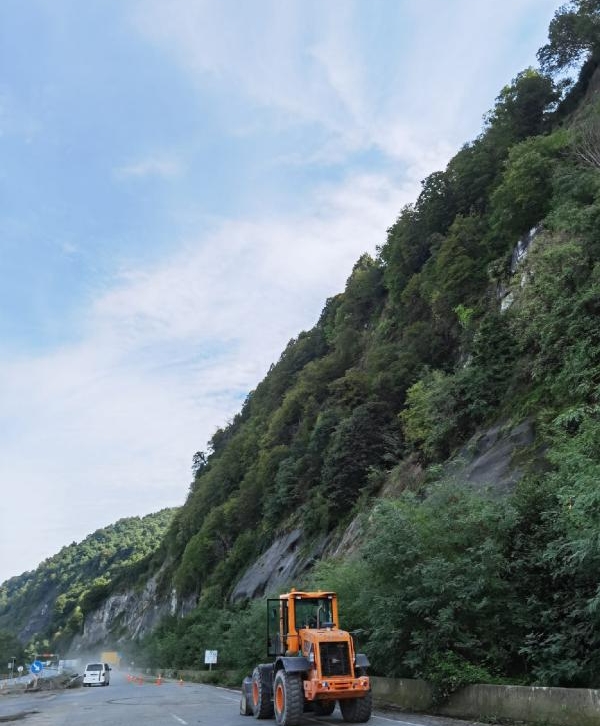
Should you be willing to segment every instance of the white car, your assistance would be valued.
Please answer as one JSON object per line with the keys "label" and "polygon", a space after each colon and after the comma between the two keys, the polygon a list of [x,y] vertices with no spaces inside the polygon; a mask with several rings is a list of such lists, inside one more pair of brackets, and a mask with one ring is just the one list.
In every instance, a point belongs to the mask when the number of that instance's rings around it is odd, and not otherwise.
{"label": "white car", "polygon": [[93,685],[108,686],[110,682],[110,674],[111,668],[109,664],[105,663],[90,663],[86,665],[83,677],[83,686],[91,686]]}

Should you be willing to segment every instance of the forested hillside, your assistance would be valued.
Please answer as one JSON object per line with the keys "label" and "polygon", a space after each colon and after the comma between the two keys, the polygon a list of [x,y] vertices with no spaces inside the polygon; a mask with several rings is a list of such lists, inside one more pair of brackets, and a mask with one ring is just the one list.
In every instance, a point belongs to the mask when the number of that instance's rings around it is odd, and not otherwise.
{"label": "forested hillside", "polygon": [[[549,30],[549,43],[539,51],[540,69],[524,69],[499,94],[478,137],[461,148],[444,169],[426,177],[416,203],[401,210],[375,256],[363,255],[356,263],[343,292],[327,301],[316,325],[292,340],[228,426],[215,432],[206,450],[194,455],[194,478],[185,505],[175,514],[154,562],[160,564],[163,596],[198,597],[198,607],[186,618],[169,620],[141,644],[136,659],[176,667],[201,665],[204,649],[218,647],[221,665],[243,670],[264,657],[264,606],[261,602],[229,606],[231,592],[246,568],[282,533],[301,528],[306,540],[340,535],[351,521],[361,517],[364,537],[349,559],[320,562],[300,585],[322,585],[340,592],[343,626],[360,631],[360,647],[369,654],[375,674],[428,677],[444,690],[475,679],[597,687],[600,677],[600,177],[600,0],[575,0],[558,10]],[[520,453],[521,480],[508,495],[470,487],[445,475],[445,464],[476,432],[498,423],[508,429],[525,420],[536,434],[531,446]],[[74,598],[66,597],[64,627],[76,631]],[[113,576],[90,590],[92,600],[115,588]],[[571,84],[564,77],[570,69],[576,78]]]}
{"label": "forested hillside", "polygon": [[152,556],[156,552],[175,511],[166,509],[155,514],[123,519],[86,537],[83,541],[63,547],[59,553],[47,559],[35,570],[7,580],[0,588],[0,653],[6,653],[5,660],[14,656],[22,663],[25,645],[30,655],[50,649],[65,652],[75,634],[80,633],[86,614],[94,610],[110,591],[127,585],[147,574]]}
{"label": "forested hillside", "polygon": [[[366,254],[357,261],[343,293],[327,301],[316,327],[294,338],[227,428],[216,431],[207,451],[195,455],[195,477],[185,505],[172,521],[163,550],[171,566],[164,584],[200,596],[200,607],[188,620],[167,624],[148,644],[155,659],[174,665],[197,662],[197,653],[219,641],[225,662],[241,665],[261,657],[260,639],[243,655],[235,648],[243,632],[262,631],[259,612],[251,607],[244,616],[257,619],[255,627],[220,609],[244,568],[282,532],[298,526],[311,538],[340,529],[371,505],[387,486],[398,496],[377,503],[368,518],[366,542],[351,563],[322,563],[312,580],[341,591],[345,624],[360,629],[376,671],[400,675],[423,675],[441,682],[500,678],[549,684],[588,685],[598,683],[599,558],[600,388],[600,111],[598,67],[600,56],[600,3],[578,0],[556,11],[547,43],[539,52],[540,70],[526,69],[501,91],[479,137],[463,146],[444,169],[425,178],[419,198],[401,211],[374,259]],[[500,421],[508,426],[529,420],[537,438],[521,462],[525,475],[508,499],[440,480],[440,465],[477,430]],[[512,256],[520,239],[533,240],[519,264]],[[568,85],[563,71],[575,66],[577,82]]]}

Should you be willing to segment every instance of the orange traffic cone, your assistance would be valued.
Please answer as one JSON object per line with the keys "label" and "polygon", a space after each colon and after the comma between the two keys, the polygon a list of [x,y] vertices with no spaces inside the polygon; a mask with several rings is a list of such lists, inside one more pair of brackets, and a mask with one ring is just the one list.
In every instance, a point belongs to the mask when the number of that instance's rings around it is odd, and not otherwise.
{"label": "orange traffic cone", "polygon": [[162,678],[160,673],[155,681],[156,685],[161,685],[162,683]]}

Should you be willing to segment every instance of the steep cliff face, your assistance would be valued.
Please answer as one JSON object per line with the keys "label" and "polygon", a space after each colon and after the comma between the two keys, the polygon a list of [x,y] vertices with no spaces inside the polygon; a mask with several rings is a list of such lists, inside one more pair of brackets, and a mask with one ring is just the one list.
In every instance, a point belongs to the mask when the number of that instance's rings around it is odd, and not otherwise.
{"label": "steep cliff face", "polygon": [[543,451],[535,448],[535,432],[533,424],[529,419],[513,427],[505,421],[485,430],[477,432],[445,468],[445,474],[460,484],[467,484],[479,489],[487,489],[498,494],[508,494],[522,477],[528,467],[536,466],[537,461],[543,459]]}
{"label": "steep cliff face", "polygon": [[189,613],[195,605],[195,596],[184,600],[178,600],[174,591],[167,599],[160,599],[157,594],[157,582],[161,573],[157,573],[146,584],[142,590],[129,590],[111,596],[105,600],[99,608],[88,615],[85,620],[82,634],[75,638],[72,645],[72,650],[79,652],[104,643],[116,644],[141,637],[150,632],[166,617],[176,615],[182,617]]}
{"label": "steep cliff face", "polygon": [[261,557],[247,569],[235,587],[230,599],[233,603],[246,599],[252,599],[266,594],[273,593],[293,582],[307,571],[315,561],[322,557],[327,547],[331,545],[332,537],[322,537],[312,541],[307,540],[301,529],[297,529],[277,539]]}
{"label": "steep cliff face", "polygon": [[[96,608],[109,596],[120,593],[105,614],[108,619],[122,608],[118,603],[124,590],[137,584],[140,588],[139,579],[152,570],[147,563],[157,550],[176,509],[164,509],[159,512],[141,517],[124,518],[106,527],[96,530],[79,543],[73,542],[42,562],[37,569],[14,577],[0,584],[0,630],[14,633],[23,645],[29,645],[34,652],[50,649],[64,653],[74,637],[80,637],[85,614]],[[90,623],[95,620],[95,615],[89,618]]]}
{"label": "steep cliff face", "polygon": [[[477,432],[456,456],[445,468],[445,475],[452,478],[459,485],[471,486],[501,495],[509,493],[524,474],[525,469],[540,452],[530,451],[535,441],[535,432],[531,421],[527,420],[512,426],[505,422]],[[296,529],[278,538],[244,573],[236,585],[230,598],[233,603],[274,593],[293,584],[308,571],[315,562],[325,556],[333,558],[347,556],[361,540],[363,516],[358,515],[342,533],[336,532],[312,541],[307,538],[301,529]],[[525,452],[529,452],[525,463]]]}

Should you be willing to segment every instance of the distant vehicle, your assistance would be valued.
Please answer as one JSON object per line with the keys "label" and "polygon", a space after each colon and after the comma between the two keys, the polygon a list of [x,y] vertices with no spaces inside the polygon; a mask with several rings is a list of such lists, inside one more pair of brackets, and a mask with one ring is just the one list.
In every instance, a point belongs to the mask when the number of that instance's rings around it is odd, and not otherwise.
{"label": "distant vehicle", "polygon": [[100,660],[106,664],[107,663],[113,668],[120,668],[121,656],[117,651],[102,651]]}
{"label": "distant vehicle", "polygon": [[93,685],[108,686],[110,682],[110,676],[111,666],[107,663],[103,663],[90,663],[86,665],[83,677],[83,686],[91,686]]}

